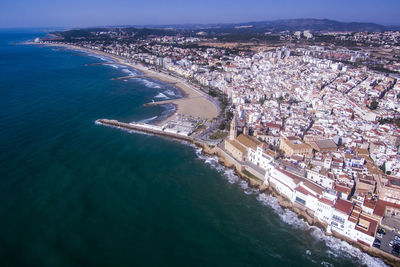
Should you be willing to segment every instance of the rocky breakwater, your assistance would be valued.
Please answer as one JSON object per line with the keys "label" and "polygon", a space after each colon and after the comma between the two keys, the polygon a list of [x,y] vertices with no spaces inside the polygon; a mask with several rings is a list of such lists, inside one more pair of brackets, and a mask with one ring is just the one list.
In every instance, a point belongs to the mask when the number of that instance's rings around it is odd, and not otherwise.
{"label": "rocky breakwater", "polygon": [[171,132],[165,131],[160,127],[155,126],[146,124],[140,124],[126,123],[120,122],[116,120],[102,119],[100,119],[95,122],[98,124],[104,125],[131,131],[135,131],[162,136],[176,139],[181,140],[187,141],[192,143],[194,141],[193,137]]}

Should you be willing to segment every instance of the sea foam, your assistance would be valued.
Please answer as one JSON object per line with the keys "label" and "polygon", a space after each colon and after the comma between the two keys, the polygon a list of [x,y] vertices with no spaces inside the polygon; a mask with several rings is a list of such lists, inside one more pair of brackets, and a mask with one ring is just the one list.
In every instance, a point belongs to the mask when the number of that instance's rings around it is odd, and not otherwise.
{"label": "sea foam", "polygon": [[159,83],[158,85],[158,83],[147,80],[148,79],[138,78],[140,79],[136,79],[143,83],[146,87],[151,88],[160,89],[161,87]]}
{"label": "sea foam", "polygon": [[[256,199],[262,204],[272,209],[280,218],[284,222],[294,228],[303,231],[308,231],[312,237],[325,243],[329,249],[327,253],[335,258],[340,257],[344,257],[355,261],[360,265],[371,266],[387,266],[381,259],[373,257],[346,242],[332,236],[325,235],[324,231],[315,226],[312,226],[302,219],[294,212],[288,209],[281,207],[276,197],[262,193],[257,189],[249,187],[247,183],[239,178],[232,169],[227,168],[218,163],[218,158],[215,156],[207,156],[202,153],[202,149],[194,147],[197,157],[218,171],[231,184],[238,184],[239,187],[243,189],[244,193],[248,195],[256,195]],[[319,265],[326,266],[334,266],[327,261],[322,261]],[[310,250],[306,250],[306,254],[311,257],[312,253]]]}
{"label": "sea foam", "polygon": [[145,123],[147,123],[156,119],[157,118],[159,117],[157,116],[155,116],[153,117],[141,120],[140,122]]}
{"label": "sea foam", "polygon": [[164,98],[168,99],[168,98],[165,94],[161,93],[160,93],[155,96],[153,97],[158,98]]}

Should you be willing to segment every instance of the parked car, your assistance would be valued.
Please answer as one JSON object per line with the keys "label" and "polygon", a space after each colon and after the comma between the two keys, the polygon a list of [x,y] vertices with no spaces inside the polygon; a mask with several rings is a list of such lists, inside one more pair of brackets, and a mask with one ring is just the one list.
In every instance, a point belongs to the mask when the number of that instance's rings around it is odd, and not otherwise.
{"label": "parked car", "polygon": [[375,239],[373,243],[373,246],[379,248],[380,248],[381,244],[381,241],[377,239]]}
{"label": "parked car", "polygon": [[400,245],[396,245],[396,244],[393,246],[392,253],[393,254],[397,256],[399,256],[400,250]]}
{"label": "parked car", "polygon": [[379,233],[377,233],[376,237],[381,238],[383,238],[383,234]]}
{"label": "parked car", "polygon": [[392,239],[389,243],[389,246],[392,247],[394,242],[393,241]]}
{"label": "parked car", "polygon": [[381,227],[379,227],[377,231],[379,233],[385,235],[386,234],[386,230]]}

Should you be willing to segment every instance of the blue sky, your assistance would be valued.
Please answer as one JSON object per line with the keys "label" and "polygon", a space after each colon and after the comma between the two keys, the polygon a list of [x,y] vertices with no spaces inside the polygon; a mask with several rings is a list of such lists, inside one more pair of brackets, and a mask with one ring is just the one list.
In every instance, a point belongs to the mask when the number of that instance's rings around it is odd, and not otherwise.
{"label": "blue sky", "polygon": [[365,22],[373,22],[392,25],[400,25],[400,0],[269,0],[200,0],[196,1],[186,0],[92,0],[0,0],[0,27],[4,28],[21,27],[80,27],[107,25],[132,25],[155,24],[212,23],[240,22],[298,18],[325,18],[348,22],[352,21]]}

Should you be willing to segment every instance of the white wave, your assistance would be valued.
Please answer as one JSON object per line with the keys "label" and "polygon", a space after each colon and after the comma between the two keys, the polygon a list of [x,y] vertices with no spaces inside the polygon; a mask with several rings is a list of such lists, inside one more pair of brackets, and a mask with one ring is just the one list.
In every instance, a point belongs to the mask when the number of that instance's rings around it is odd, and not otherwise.
{"label": "white wave", "polygon": [[159,89],[161,88],[160,84],[159,84],[155,82],[150,81],[146,79],[140,78],[141,79],[136,79],[143,83],[146,87],[152,88]]}
{"label": "white wave", "polygon": [[[261,202],[262,204],[271,208],[277,213],[282,221],[296,229],[304,231],[310,231],[312,237],[316,239],[321,240],[326,244],[329,249],[328,253],[334,257],[344,257],[357,262],[361,265],[370,266],[387,266],[381,259],[373,257],[346,242],[332,236],[327,236],[323,230],[315,226],[311,226],[294,212],[288,209],[281,207],[276,197],[264,193],[260,193],[258,189],[249,187],[247,183],[239,178],[232,169],[227,168],[218,163],[218,158],[215,156],[206,156],[202,154],[202,148],[195,148],[196,155],[207,164],[214,168],[220,173],[232,184],[238,184],[243,189],[245,194],[252,195],[257,195],[257,200]],[[324,260],[320,265],[327,266],[333,266],[332,264]],[[310,256],[313,253],[309,250],[306,250],[306,254]]]}
{"label": "white wave", "polygon": [[[317,239],[322,241],[331,249],[327,252],[335,257],[339,257],[339,256],[354,260],[356,259],[360,261],[362,265],[371,266],[386,266],[382,260],[373,257],[369,255],[354,247],[348,243],[332,236],[328,236],[319,228],[314,226],[310,226],[307,222],[297,216],[297,214],[290,210],[282,208],[275,197],[261,193],[257,198],[261,203],[272,208],[279,216],[281,220],[288,224],[297,229],[306,230],[310,230],[312,236]],[[327,262],[321,264],[325,266],[332,266]]]}
{"label": "white wave", "polygon": [[277,198],[271,195],[267,195],[263,193],[262,193],[257,196],[257,200],[259,200],[263,205],[271,207],[279,216],[281,220],[297,229],[307,230],[311,227],[302,219],[298,217],[296,213],[288,209],[285,209],[281,207],[279,203]]}
{"label": "white wave", "polygon": [[157,98],[164,98],[169,99],[165,94],[161,93],[158,94],[154,97]]}
{"label": "white wave", "polygon": [[321,266],[328,267],[334,267],[334,265],[328,262],[324,261],[322,261],[321,264]]}
{"label": "white wave", "polygon": [[111,66],[113,68],[118,69],[120,67],[118,66],[113,64],[109,64],[109,66]]}
{"label": "white wave", "polygon": [[159,117],[157,116],[155,116],[153,117],[141,120],[140,122],[147,123]]}
{"label": "white wave", "polygon": [[198,158],[204,161],[204,162],[212,167],[218,171],[223,177],[227,179],[227,180],[230,184],[234,184],[240,181],[241,181],[233,169],[227,168],[222,165],[218,163],[218,157],[214,156],[206,156],[202,154],[202,149],[200,148],[195,147],[195,151]]}
{"label": "white wave", "polygon": [[330,249],[328,253],[334,257],[346,257],[346,258],[359,261],[362,265],[371,266],[387,266],[381,259],[373,257],[368,254],[363,252],[357,248],[354,247],[345,241],[339,239],[332,236],[328,236],[320,229],[316,227],[313,227],[311,233],[312,236],[317,239],[323,240],[324,242]]}
{"label": "white wave", "polygon": [[227,178],[228,182],[231,184],[237,183],[239,181],[239,177],[236,174],[234,170],[226,168],[224,171],[224,177]]}
{"label": "white wave", "polygon": [[169,89],[163,92],[163,93],[168,95],[171,96],[175,96],[175,92]]}
{"label": "white wave", "polygon": [[123,71],[123,72],[129,75],[134,75],[134,73],[130,70],[125,68],[121,70]]}

